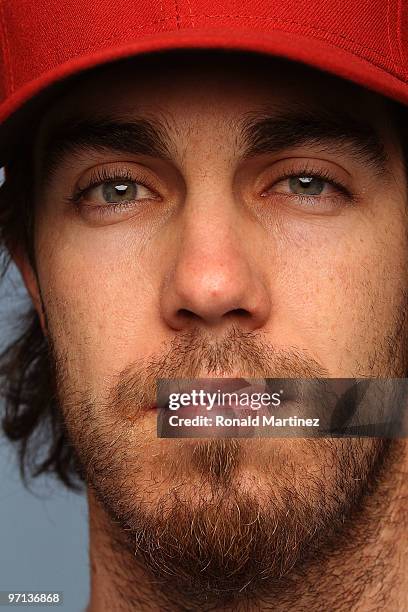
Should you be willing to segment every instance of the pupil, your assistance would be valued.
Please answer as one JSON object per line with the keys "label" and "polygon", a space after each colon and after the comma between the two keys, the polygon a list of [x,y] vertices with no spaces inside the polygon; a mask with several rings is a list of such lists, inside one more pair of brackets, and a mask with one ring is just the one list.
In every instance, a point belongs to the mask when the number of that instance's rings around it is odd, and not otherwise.
{"label": "pupil", "polygon": [[135,199],[136,195],[137,189],[134,183],[125,181],[117,182],[105,183],[103,186],[103,196],[106,201],[110,203],[114,203],[124,201],[130,201]]}
{"label": "pupil", "polygon": [[302,177],[290,177],[289,182],[290,188],[293,193],[297,194],[320,195],[324,188],[325,181],[315,177],[310,177],[304,176]]}

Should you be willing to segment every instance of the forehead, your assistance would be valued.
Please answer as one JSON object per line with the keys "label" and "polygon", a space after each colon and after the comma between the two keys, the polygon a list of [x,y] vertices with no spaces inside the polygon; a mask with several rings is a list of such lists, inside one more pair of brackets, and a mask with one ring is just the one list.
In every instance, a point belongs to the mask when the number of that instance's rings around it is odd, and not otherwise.
{"label": "forehead", "polygon": [[180,133],[185,129],[203,126],[207,122],[218,122],[222,131],[226,131],[236,124],[236,120],[250,113],[277,112],[301,105],[307,109],[323,107],[348,113],[385,129],[387,122],[387,108],[384,98],[342,79],[301,64],[281,59],[247,54],[214,52],[191,52],[187,53],[172,53],[133,59],[105,66],[87,74],[75,80],[44,116],[41,127],[46,130],[81,113],[94,116],[99,114],[125,117],[134,115],[150,117],[156,116]]}

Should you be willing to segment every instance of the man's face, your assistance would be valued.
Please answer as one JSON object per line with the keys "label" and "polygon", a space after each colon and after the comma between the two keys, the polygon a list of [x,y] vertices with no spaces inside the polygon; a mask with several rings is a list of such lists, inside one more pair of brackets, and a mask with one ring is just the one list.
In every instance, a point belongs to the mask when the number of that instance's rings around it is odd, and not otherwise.
{"label": "man's face", "polygon": [[384,100],[333,77],[285,63],[197,56],[191,63],[168,59],[106,68],[77,85],[48,112],[40,127],[36,153],[36,206],[35,249],[44,325],[53,349],[61,410],[88,481],[102,508],[125,528],[121,536],[159,580],[177,572],[180,585],[235,591],[248,582],[260,589],[256,576],[277,578],[297,562],[317,531],[322,539],[362,495],[386,450],[381,440],[168,440],[156,438],[155,380],[162,377],[397,377],[405,375],[407,256],[405,175],[397,138]]}

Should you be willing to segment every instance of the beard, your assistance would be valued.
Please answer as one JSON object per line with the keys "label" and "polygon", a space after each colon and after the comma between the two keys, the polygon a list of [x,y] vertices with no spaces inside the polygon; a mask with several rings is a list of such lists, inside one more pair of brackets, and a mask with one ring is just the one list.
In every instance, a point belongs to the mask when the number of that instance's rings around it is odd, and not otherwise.
{"label": "beard", "polygon": [[[134,362],[119,373],[114,384],[98,397],[92,389],[77,390],[67,357],[60,354],[49,335],[58,398],[80,473],[111,522],[112,548],[127,553],[128,569],[143,567],[167,602],[185,602],[203,610],[215,605],[235,605],[242,601],[280,593],[287,577],[298,568],[305,569],[308,562],[339,539],[363,502],[375,489],[392,453],[392,442],[384,439],[268,439],[166,440],[156,438],[156,414],[145,408],[155,402],[156,380],[160,378],[197,378],[201,375],[226,377],[239,371],[244,376],[256,378],[319,378],[328,376],[328,372],[306,354],[299,351],[277,351],[263,341],[261,334],[247,333],[234,326],[221,342],[212,342],[196,329],[178,336],[160,356],[151,357],[148,362]],[[384,350],[380,370],[386,376],[398,376],[406,365],[404,359],[395,360],[395,344],[392,354]]]}

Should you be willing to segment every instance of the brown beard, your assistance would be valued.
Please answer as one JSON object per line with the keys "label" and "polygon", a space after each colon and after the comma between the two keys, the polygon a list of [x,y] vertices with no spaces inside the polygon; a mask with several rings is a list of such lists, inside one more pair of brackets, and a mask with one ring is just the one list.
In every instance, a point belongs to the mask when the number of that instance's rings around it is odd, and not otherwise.
{"label": "brown beard", "polygon": [[[347,519],[353,516],[367,493],[374,490],[377,477],[386,461],[391,442],[378,440],[344,440],[335,442],[326,440],[318,443],[316,452],[325,453],[325,459],[344,467],[331,482],[329,491],[324,480],[305,471],[304,477],[311,491],[296,489],[290,481],[291,466],[287,466],[287,473],[274,474],[269,487],[247,493],[239,487],[239,470],[234,484],[216,487],[212,483],[211,492],[196,490],[185,499],[186,486],[179,494],[179,487],[160,499],[154,513],[144,512],[142,503],[130,506],[122,499],[118,506],[117,492],[95,488],[96,496],[115,522],[120,523],[129,553],[151,573],[155,585],[170,602],[189,602],[196,610],[214,606],[233,606],[238,602],[255,600],[261,597],[277,597],[286,584],[285,578],[301,564],[303,573],[309,561],[323,548],[328,548],[337,535],[347,528]],[[222,440],[203,443],[207,464],[220,454]],[[234,462],[229,457],[231,441],[225,446],[221,461],[230,466]],[[124,539],[119,537],[120,546],[124,547]]]}
{"label": "brown beard", "polygon": [[[122,372],[104,400],[95,400],[89,392],[79,393],[72,387],[66,361],[53,348],[56,384],[69,435],[76,452],[80,469],[103,509],[119,529],[112,529],[113,546],[129,551],[129,558],[147,570],[166,602],[204,610],[278,593],[285,585],[284,579],[294,568],[306,566],[308,560],[338,537],[368,494],[374,490],[380,473],[389,458],[391,442],[379,439],[306,439],[287,441],[268,440],[267,452],[263,451],[261,480],[242,471],[260,447],[254,440],[209,440],[179,442],[174,457],[158,450],[155,468],[167,461],[160,484],[165,493],[156,494],[153,472],[145,475],[143,462],[152,449],[145,443],[143,426],[144,406],[153,402],[156,378],[196,378],[202,374],[214,376],[240,371],[251,377],[298,378],[327,376],[327,372],[315,362],[300,352],[279,352],[262,343],[259,334],[249,334],[233,328],[222,344],[210,343],[197,331],[179,336],[164,356],[150,360],[147,366],[140,363],[129,366]],[[137,432],[136,441],[131,445],[128,438],[129,432]]]}

